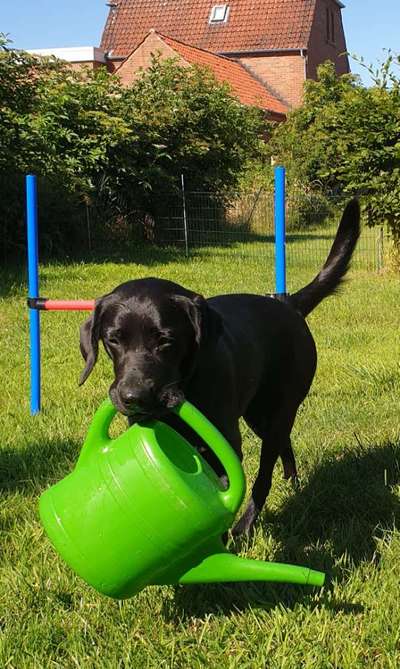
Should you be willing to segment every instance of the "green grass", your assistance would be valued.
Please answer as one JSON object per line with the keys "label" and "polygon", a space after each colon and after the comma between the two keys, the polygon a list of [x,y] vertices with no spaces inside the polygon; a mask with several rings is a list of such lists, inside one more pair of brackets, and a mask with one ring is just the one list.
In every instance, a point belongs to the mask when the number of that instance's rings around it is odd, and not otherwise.
{"label": "green grass", "polygon": [[[28,325],[24,283],[20,272],[2,272],[0,307],[1,432],[0,451],[0,666],[6,668],[150,668],[191,669],[216,668],[354,669],[368,667],[394,669],[400,666],[400,424],[399,311],[400,279],[390,276],[353,270],[341,294],[325,301],[308,319],[319,350],[319,367],[310,395],[302,406],[292,435],[301,477],[299,491],[283,480],[280,465],[276,468],[271,495],[254,537],[240,549],[248,557],[305,564],[326,571],[328,578],[323,590],[284,585],[254,584],[148,588],[131,600],[119,603],[100,597],[72,574],[52,550],[38,522],[37,503],[40,492],[72,469],[93,412],[106,393],[113,373],[104,355],[84,388],[76,386],[82,365],[78,348],[78,331],[83,315],[54,313],[42,314],[43,378],[43,412],[36,418],[29,417],[28,390]],[[43,266],[41,274],[41,294],[53,297],[90,298],[104,293],[125,279],[149,275],[171,278],[207,295],[239,291],[263,293],[272,290],[272,270],[257,259],[243,259],[232,249],[230,256],[201,252],[188,262],[169,250],[158,250],[153,256],[139,251],[135,263],[113,262]],[[258,462],[259,442],[243,424],[247,475],[252,478]],[[290,267],[290,290],[295,290],[311,278],[318,267]]]}

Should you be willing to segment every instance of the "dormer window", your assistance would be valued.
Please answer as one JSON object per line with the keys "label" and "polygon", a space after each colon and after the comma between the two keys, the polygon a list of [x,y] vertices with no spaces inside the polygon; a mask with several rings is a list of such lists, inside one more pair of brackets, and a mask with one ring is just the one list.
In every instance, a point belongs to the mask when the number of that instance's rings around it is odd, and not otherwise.
{"label": "dormer window", "polygon": [[212,24],[219,23],[223,23],[227,21],[229,13],[229,6],[226,4],[219,4],[221,5],[216,5],[212,7],[209,18],[209,23]]}

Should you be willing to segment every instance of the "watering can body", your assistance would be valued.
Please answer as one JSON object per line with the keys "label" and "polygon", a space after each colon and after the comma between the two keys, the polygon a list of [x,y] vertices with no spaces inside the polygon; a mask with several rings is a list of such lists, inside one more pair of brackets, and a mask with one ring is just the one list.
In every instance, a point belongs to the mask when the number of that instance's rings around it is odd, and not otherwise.
{"label": "watering can body", "polygon": [[229,477],[229,488],[224,490],[214,472],[192,446],[179,434],[163,422],[155,421],[143,425],[135,424],[114,440],[109,437],[108,428],[116,412],[112,404],[107,399],[96,413],[76,466],[72,473],[42,494],[39,507],[41,519],[49,538],[65,561],[88,583],[101,593],[117,598],[130,597],[147,585],[159,583],[176,583],[207,554],[225,551],[220,540],[221,535],[230,528],[245,491],[244,475],[239,460],[222,436],[193,406],[186,402],[177,409],[178,414],[210,444],[223,463]]}
{"label": "watering can body", "polygon": [[96,412],[75,469],[69,475],[42,494],[39,505],[42,523],[56,550],[72,569],[99,592],[114,598],[129,598],[147,585],[231,581],[263,581],[288,582],[321,586],[324,581],[324,574],[306,567],[244,559],[228,553],[221,540],[221,535],[230,528],[245,493],[244,473],[237,456],[221,434],[194,406],[186,401],[174,411],[208,444],[223,466],[229,481],[228,489],[223,489],[215,473],[193,447],[179,434],[163,422],[153,421],[143,425],[134,425],[114,440],[110,438],[108,430],[116,411],[108,399]]}

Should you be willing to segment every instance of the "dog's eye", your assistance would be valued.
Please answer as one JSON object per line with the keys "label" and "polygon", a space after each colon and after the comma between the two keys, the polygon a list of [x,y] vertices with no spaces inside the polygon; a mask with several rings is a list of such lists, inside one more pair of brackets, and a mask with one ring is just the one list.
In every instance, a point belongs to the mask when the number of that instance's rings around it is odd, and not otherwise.
{"label": "dog's eye", "polygon": [[112,345],[118,345],[120,342],[120,337],[118,332],[116,332],[111,334],[110,334],[107,339],[108,343]]}
{"label": "dog's eye", "polygon": [[154,350],[157,352],[160,352],[170,348],[173,342],[170,338],[164,337],[163,337],[158,340]]}

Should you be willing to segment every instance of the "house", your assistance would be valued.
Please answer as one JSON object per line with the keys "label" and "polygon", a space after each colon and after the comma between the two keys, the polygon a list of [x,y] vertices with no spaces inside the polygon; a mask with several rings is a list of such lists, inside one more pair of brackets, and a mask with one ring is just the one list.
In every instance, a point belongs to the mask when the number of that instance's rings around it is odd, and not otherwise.
{"label": "house", "polygon": [[216,79],[229,85],[233,94],[244,104],[259,107],[270,120],[281,121],[285,119],[288,110],[286,106],[272,94],[268,90],[260,81],[249,73],[246,67],[239,62],[187,44],[163,35],[151,30],[144,39],[120,65],[115,71],[119,76],[123,84],[128,85],[151,65],[153,54],[159,54],[161,60],[174,57],[180,65],[184,66],[196,65],[205,66],[211,69]]}
{"label": "house", "polygon": [[[306,79],[315,78],[318,65],[328,59],[333,60],[338,74],[347,73],[349,69],[342,18],[343,4],[338,0],[234,0],[228,0],[223,4],[215,4],[216,0],[113,0],[108,3],[110,9],[100,45],[107,57],[109,70],[113,71],[121,67],[132,55],[141,46],[152,29],[174,50],[183,49],[175,45],[180,44],[237,62],[265,87],[269,94],[289,108],[301,104],[303,84]],[[167,40],[174,40],[174,45]]]}
{"label": "house", "polygon": [[318,65],[328,59],[332,60],[339,75],[350,72],[342,19],[343,4],[338,0],[236,0],[227,0],[223,3],[213,4],[219,0],[109,0],[109,13],[103,33],[100,47],[81,47],[73,49],[35,50],[42,55],[54,55],[70,62],[73,67],[97,68],[104,65],[111,72],[116,72],[127,86],[138,76],[139,71],[149,66],[152,54],[159,53],[161,58],[176,57],[182,66],[197,64],[209,66],[218,80],[227,82],[241,103],[260,107],[271,120],[283,120],[289,110],[301,104],[304,80],[315,79]]}

